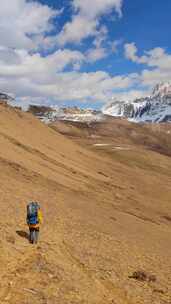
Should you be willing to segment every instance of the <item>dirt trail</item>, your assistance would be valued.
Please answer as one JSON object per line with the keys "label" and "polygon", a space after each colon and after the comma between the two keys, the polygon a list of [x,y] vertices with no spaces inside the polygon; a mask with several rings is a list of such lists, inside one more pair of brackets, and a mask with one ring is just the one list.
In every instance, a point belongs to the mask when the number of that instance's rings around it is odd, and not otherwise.
{"label": "dirt trail", "polygon": [[87,303],[106,303],[106,300],[112,303],[116,303],[113,298],[118,297],[117,303],[130,303],[126,298],[124,292],[109,281],[98,278],[97,274],[80,261],[78,257],[74,256],[72,249],[68,246],[62,238],[62,228],[60,232],[61,223],[58,223],[58,234],[53,240],[51,234],[42,232],[41,238],[48,241],[40,241],[38,245],[34,247],[30,246],[27,239],[17,239],[15,244],[10,245],[9,250],[13,255],[9,257],[12,261],[3,276],[3,282],[1,285],[0,299],[1,303],[33,303],[57,303],[62,301],[62,303]]}

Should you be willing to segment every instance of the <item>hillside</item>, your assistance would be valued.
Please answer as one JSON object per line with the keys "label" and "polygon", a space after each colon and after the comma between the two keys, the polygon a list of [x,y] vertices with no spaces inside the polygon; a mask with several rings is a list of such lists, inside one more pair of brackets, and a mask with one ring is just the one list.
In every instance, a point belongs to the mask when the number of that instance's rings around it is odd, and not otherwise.
{"label": "hillside", "polygon": [[106,145],[106,148],[115,147],[120,146],[133,148],[137,147],[148,150],[154,151],[164,155],[171,156],[171,123],[159,124],[135,124],[130,122],[125,119],[116,118],[109,116],[104,116],[103,120],[98,122],[94,121],[90,123],[67,121],[57,121],[49,125],[53,128],[53,129],[62,134],[77,142],[82,145],[90,148],[94,145]]}
{"label": "hillside", "polygon": [[[128,139],[127,125],[117,126],[121,133],[120,145],[127,143],[131,144],[131,149],[114,149],[112,140],[112,146],[102,146],[111,136],[107,137],[105,132],[99,131],[90,139],[83,135],[81,129],[74,125],[72,136],[67,135],[72,127],[60,124],[61,131],[65,127],[66,136],[59,133],[59,126],[47,126],[30,114],[21,111],[2,104],[0,108],[0,173],[1,189],[0,204],[1,208],[0,217],[1,226],[0,255],[1,268],[0,277],[0,303],[17,304],[26,304],[86,303],[97,304],[115,303],[119,304],[156,303],[169,304],[171,300],[171,246],[169,241],[171,233],[171,164],[170,157],[164,153],[159,153],[148,148],[143,142],[140,144]],[[41,201],[44,217],[44,221],[38,246],[33,246],[28,243],[27,228],[25,221],[26,203],[31,200]],[[138,271],[143,271],[145,275],[134,275]],[[160,141],[161,132],[156,135],[156,140]],[[83,134],[91,135],[86,127]],[[75,132],[79,132],[79,140],[75,138]],[[135,129],[136,134],[142,131]],[[118,132],[117,146],[119,138]]]}

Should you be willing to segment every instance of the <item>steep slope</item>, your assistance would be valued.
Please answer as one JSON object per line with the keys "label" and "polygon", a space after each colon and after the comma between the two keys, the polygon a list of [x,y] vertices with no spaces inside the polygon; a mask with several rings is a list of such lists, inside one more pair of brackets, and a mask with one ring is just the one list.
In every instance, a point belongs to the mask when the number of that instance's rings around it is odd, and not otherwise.
{"label": "steep slope", "polygon": [[[61,135],[29,114],[0,104],[0,173],[1,189],[0,204],[1,208],[0,217],[1,228],[0,253],[1,270],[0,275],[0,303],[21,304],[32,303],[38,304],[77,303],[170,303],[171,285],[170,259],[171,253],[170,241],[171,221],[170,215],[171,211],[170,198],[171,182],[171,165],[169,157],[137,147],[132,151],[114,151],[79,145]],[[27,233],[27,227],[25,223],[25,211],[26,203],[30,200],[39,200],[43,208],[44,218],[39,245],[34,247],[28,244]],[[144,281],[131,278],[133,273],[139,270],[146,271],[147,277]]]}
{"label": "steep slope", "polygon": [[135,122],[155,122],[159,123],[164,122],[171,122],[171,83],[159,83],[154,89],[151,96],[143,98],[137,99],[131,102],[125,101],[114,101],[106,106],[102,110],[104,114],[113,116],[118,117],[125,117],[130,119]]}

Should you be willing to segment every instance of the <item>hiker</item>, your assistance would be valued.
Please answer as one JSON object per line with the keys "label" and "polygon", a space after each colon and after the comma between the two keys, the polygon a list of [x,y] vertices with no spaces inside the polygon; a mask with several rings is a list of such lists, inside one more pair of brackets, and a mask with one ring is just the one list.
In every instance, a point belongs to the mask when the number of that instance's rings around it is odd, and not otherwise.
{"label": "hiker", "polygon": [[40,225],[42,222],[42,213],[40,209],[40,205],[36,202],[32,202],[27,205],[27,223],[29,227],[30,234],[29,239],[30,243],[32,243],[33,244],[38,242],[38,238],[39,234]]}

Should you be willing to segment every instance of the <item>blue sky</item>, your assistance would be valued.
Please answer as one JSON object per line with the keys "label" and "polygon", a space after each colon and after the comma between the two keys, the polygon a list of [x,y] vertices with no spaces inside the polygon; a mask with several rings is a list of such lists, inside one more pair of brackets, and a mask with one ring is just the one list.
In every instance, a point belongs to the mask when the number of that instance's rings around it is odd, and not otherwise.
{"label": "blue sky", "polygon": [[163,1],[159,0],[144,1],[134,0],[54,0],[12,0],[7,0],[1,4],[0,19],[0,90],[14,95],[19,103],[25,105],[29,103],[53,105],[78,105],[84,107],[88,106],[97,108],[112,100],[129,100],[149,94],[153,87],[159,82],[170,81],[171,75],[171,23],[170,19],[171,1],[167,0]]}
{"label": "blue sky", "polygon": [[[107,59],[97,62],[93,65],[84,66],[84,71],[98,70],[100,69],[107,70],[113,74],[128,73],[138,71],[142,69],[142,67],[129,61],[124,59],[122,45],[124,43],[133,42],[138,46],[140,55],[145,50],[152,49],[159,46],[169,51],[171,48],[171,40],[169,36],[171,35],[171,21],[170,17],[171,11],[171,1],[167,0],[164,1],[164,6],[162,0],[145,0],[141,1],[137,0],[124,0],[122,8],[122,18],[116,18],[116,22],[113,21],[112,16],[116,13],[114,12],[102,18],[102,22],[108,27],[109,33],[109,40],[121,40],[123,43],[118,49],[118,52],[115,57],[111,55]],[[71,16],[70,5],[71,1],[41,0],[41,4],[47,4],[57,9],[65,7],[65,11],[60,20],[60,26],[66,23]],[[75,46],[73,47],[82,50],[89,47],[89,41],[86,41],[83,46]],[[59,21],[56,19],[57,26],[59,25]]]}

